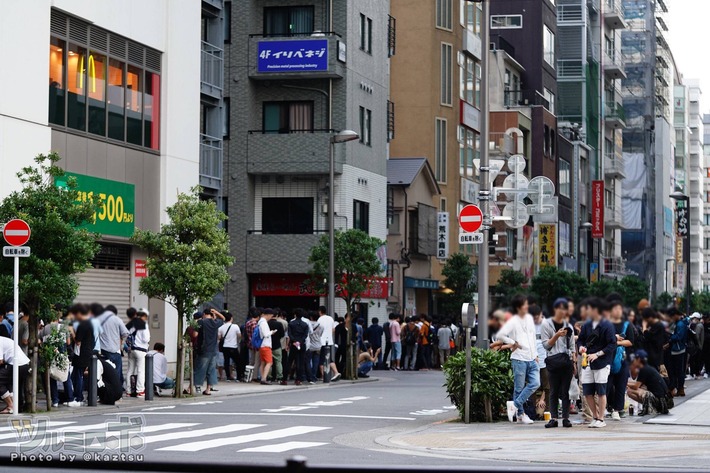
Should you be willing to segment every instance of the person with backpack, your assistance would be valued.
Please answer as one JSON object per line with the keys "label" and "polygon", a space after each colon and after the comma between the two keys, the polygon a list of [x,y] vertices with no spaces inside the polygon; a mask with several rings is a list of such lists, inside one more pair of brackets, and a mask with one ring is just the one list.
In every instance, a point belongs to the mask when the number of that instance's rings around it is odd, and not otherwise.
{"label": "person with backpack", "polygon": [[416,369],[417,349],[417,344],[419,337],[419,329],[417,326],[413,317],[407,317],[405,320],[405,325],[401,332],[403,351],[403,369],[406,371],[411,371]]}
{"label": "person with backpack", "polygon": [[[231,313],[225,311],[224,316],[225,320],[223,325],[218,328],[218,351],[222,353],[224,362],[224,368],[227,381],[237,381],[243,378],[244,372],[244,368],[241,364],[239,350],[239,340],[241,333],[239,326],[233,322],[233,317]],[[233,362],[235,369],[235,378],[231,377],[231,368]]]}
{"label": "person with backpack", "polygon": [[668,371],[671,384],[670,387],[674,397],[685,397],[684,383],[685,384],[687,342],[688,342],[689,327],[688,318],[679,310],[674,308],[668,311],[674,323],[674,329],[669,341],[670,347],[670,364]]}
{"label": "person with backpack", "polygon": [[635,332],[631,323],[623,318],[623,309],[620,297],[609,297],[609,320],[614,326],[617,346],[611,363],[610,374],[607,385],[608,408],[611,412],[611,420],[619,421],[626,415],[625,404],[627,384],[629,376],[629,368],[627,360],[627,355],[632,353],[635,341]]}
{"label": "person with backpack", "polygon": [[696,312],[691,315],[690,320],[688,345],[687,347],[689,358],[690,374],[695,377],[695,380],[702,379],[702,371],[704,363],[704,358],[703,351],[705,339],[705,330],[700,313]]}
{"label": "person with backpack", "polygon": [[14,316],[14,302],[9,302],[4,305],[4,309],[2,319],[0,322],[0,336],[8,338],[13,338]]}
{"label": "person with backpack", "polygon": [[432,364],[431,341],[431,325],[428,316],[422,313],[419,317],[420,322],[419,331],[418,350],[421,361],[421,369],[425,371],[430,371]]}
{"label": "person with backpack", "polygon": [[268,322],[273,319],[274,314],[273,310],[267,308],[262,311],[258,321],[257,325],[252,334],[251,343],[254,350],[257,350],[261,365],[261,379],[260,384],[265,385],[269,385],[272,383],[268,379],[273,364],[272,345],[272,336],[276,333],[276,329],[271,329]]}

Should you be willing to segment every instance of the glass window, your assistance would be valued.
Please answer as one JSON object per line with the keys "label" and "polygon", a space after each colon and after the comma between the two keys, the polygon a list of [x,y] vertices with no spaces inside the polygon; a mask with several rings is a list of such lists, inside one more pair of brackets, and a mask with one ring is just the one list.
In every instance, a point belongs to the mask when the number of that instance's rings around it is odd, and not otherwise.
{"label": "glass window", "polygon": [[65,57],[66,43],[56,38],[50,38],[50,59],[49,82],[49,122],[58,125],[64,125],[65,121],[65,87],[66,83],[65,76]]}
{"label": "glass window", "polygon": [[69,47],[67,63],[67,95],[68,99],[67,114],[67,126],[74,129],[86,131],[86,49],[76,45],[70,44]]}
{"label": "glass window", "polygon": [[142,122],[143,84],[142,75],[143,71],[137,67],[129,65],[127,69],[126,80],[126,138],[127,142],[138,145],[142,145],[141,120]]}
{"label": "glass window", "polygon": [[452,13],[453,5],[453,0],[436,0],[436,27],[444,29],[451,30],[453,25]]}
{"label": "glass window", "polygon": [[106,135],[106,71],[107,65],[105,56],[91,51],[88,59],[88,71],[87,83],[89,113],[88,120],[88,131],[93,134],[104,136]]}
{"label": "glass window", "polygon": [[314,198],[264,198],[262,201],[262,233],[267,234],[313,234],[314,209]]}
{"label": "glass window", "polygon": [[555,114],[555,96],[549,89],[545,88],[544,89],[544,97],[545,99],[548,103],[548,109],[550,113]]}
{"label": "glass window", "polygon": [[159,149],[160,135],[159,129],[160,121],[160,75],[147,71],[146,70],[145,75],[144,112],[144,146],[155,150]]}
{"label": "glass window", "polygon": [[476,84],[475,69],[475,62],[473,58],[463,53],[460,53],[460,98],[470,104],[476,104],[475,91]]}
{"label": "glass window", "polygon": [[267,36],[279,36],[308,35],[312,34],[314,30],[314,6],[299,6],[297,7],[270,7],[264,8],[264,34]]}
{"label": "glass window", "polygon": [[231,41],[232,12],[232,1],[225,1],[224,6],[223,12],[224,40],[225,43],[230,43]]}
{"label": "glass window", "polygon": [[462,25],[470,31],[477,35],[480,35],[480,24],[482,16],[482,4],[480,3],[472,2],[468,0],[460,0],[461,2],[460,20]]}
{"label": "glass window", "polygon": [[357,200],[354,200],[353,219],[353,228],[361,230],[369,234],[369,203]]}
{"label": "glass window", "polygon": [[460,176],[473,179],[475,175],[473,162],[476,156],[478,137],[477,133],[463,126],[459,126],[460,167]]}
{"label": "glass window", "polygon": [[371,124],[372,114],[371,110],[365,108],[361,106],[359,110],[360,136],[359,141],[364,144],[371,145]]}
{"label": "glass window", "polygon": [[567,160],[559,159],[559,191],[560,195],[569,198],[571,194],[571,171],[570,164]]}
{"label": "glass window", "polygon": [[571,255],[571,238],[570,223],[563,221],[559,221],[559,254],[562,256],[567,256]]}
{"label": "glass window", "polygon": [[442,43],[441,46],[441,95],[440,100],[442,105],[452,105],[452,53],[453,49],[451,44]]}
{"label": "glass window", "polygon": [[549,27],[545,26],[543,33],[543,58],[551,67],[555,68],[555,34],[551,31]]}
{"label": "glass window", "polygon": [[231,106],[229,97],[223,98],[222,115],[222,134],[224,139],[229,139],[230,129],[230,122]]}
{"label": "glass window", "polygon": [[125,66],[123,62],[118,61],[110,58],[108,72],[108,137],[117,140],[125,140],[125,111],[124,103],[125,91],[124,70]]}
{"label": "glass window", "polygon": [[370,54],[371,54],[372,50],[372,31],[373,23],[371,19],[361,13],[360,16],[360,49]]}
{"label": "glass window", "polygon": [[491,15],[491,29],[521,29],[523,24],[523,15]]}
{"label": "glass window", "polygon": [[447,165],[446,161],[447,157],[447,120],[440,118],[435,118],[435,176],[437,180],[442,183],[446,183],[447,171]]}
{"label": "glass window", "polygon": [[265,102],[263,109],[263,127],[265,133],[299,133],[313,132],[313,102],[303,101],[283,101],[281,102]]}

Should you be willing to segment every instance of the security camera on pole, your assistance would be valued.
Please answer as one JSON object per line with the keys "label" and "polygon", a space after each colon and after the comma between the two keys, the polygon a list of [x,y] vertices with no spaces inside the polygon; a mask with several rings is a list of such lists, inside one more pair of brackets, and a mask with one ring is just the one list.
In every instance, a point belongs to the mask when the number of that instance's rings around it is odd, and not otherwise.
{"label": "security camera on pole", "polygon": [[[14,303],[15,325],[13,329],[14,349],[13,358],[17,361],[18,351],[20,350],[19,343],[19,258],[30,256],[30,247],[24,245],[29,241],[31,233],[30,227],[25,221],[18,219],[12,219],[3,226],[3,236],[5,240],[10,246],[3,247],[3,257],[14,257]],[[20,409],[18,397],[19,391],[19,367],[16,361],[13,365],[13,391],[12,389],[13,403],[17,412]]]}

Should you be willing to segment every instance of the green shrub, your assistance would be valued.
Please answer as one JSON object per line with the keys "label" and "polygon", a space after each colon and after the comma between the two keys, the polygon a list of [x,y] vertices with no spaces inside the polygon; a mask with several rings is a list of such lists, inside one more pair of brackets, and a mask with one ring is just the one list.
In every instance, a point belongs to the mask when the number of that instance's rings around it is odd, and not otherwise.
{"label": "green shrub", "polygon": [[[486,414],[485,400],[489,398],[493,420],[497,419],[505,409],[505,405],[511,393],[513,386],[513,377],[509,352],[485,351],[473,347],[471,366],[471,389],[470,400],[471,412],[470,417],[472,421],[487,421]],[[463,420],[464,415],[465,395],[465,368],[466,358],[465,351],[461,351],[448,359],[444,366],[445,386],[449,397],[458,410]]]}

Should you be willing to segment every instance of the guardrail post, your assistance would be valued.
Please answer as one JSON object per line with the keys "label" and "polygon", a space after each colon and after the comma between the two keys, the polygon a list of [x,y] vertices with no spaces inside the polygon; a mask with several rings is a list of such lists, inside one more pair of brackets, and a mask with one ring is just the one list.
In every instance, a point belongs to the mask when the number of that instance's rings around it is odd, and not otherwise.
{"label": "guardrail post", "polygon": [[145,401],[152,401],[154,398],[154,383],[153,378],[154,356],[151,352],[145,356]]}
{"label": "guardrail post", "polygon": [[98,358],[96,354],[93,354],[89,365],[89,383],[87,391],[88,393],[88,397],[87,402],[88,406],[95,407],[97,406],[97,368]]}

